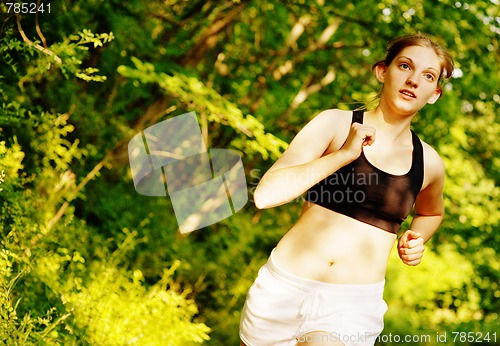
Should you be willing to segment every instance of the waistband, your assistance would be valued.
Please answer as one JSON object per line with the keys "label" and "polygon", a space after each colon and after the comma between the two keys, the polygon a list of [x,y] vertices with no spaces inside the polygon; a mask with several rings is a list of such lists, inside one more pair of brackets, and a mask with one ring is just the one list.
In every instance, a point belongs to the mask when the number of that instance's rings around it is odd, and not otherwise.
{"label": "waistband", "polygon": [[344,297],[355,297],[373,299],[381,299],[383,296],[385,280],[376,283],[366,284],[335,284],[313,280],[297,276],[285,271],[277,266],[274,257],[274,249],[273,249],[266,265],[271,275],[275,277],[279,281],[305,291],[315,291],[319,293]]}

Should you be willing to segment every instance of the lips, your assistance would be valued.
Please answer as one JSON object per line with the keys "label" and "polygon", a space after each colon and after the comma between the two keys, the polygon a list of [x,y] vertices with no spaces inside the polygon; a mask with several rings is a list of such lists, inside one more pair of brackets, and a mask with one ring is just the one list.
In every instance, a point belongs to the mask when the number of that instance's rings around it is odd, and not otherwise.
{"label": "lips", "polygon": [[398,91],[403,95],[409,98],[416,98],[415,92],[414,94],[412,91],[405,89]]}

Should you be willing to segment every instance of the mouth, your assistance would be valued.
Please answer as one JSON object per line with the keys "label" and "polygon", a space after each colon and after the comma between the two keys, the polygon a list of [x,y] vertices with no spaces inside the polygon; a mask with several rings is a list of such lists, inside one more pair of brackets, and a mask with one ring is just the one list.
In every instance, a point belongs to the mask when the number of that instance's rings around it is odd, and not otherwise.
{"label": "mouth", "polygon": [[409,98],[416,98],[416,95],[411,91],[404,89],[399,91],[402,95],[403,95]]}

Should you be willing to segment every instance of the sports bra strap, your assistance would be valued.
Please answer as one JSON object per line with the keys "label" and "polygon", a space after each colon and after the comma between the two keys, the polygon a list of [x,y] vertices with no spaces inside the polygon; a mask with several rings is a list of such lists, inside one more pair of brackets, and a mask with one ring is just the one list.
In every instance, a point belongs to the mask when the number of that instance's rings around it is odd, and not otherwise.
{"label": "sports bra strap", "polygon": [[355,122],[362,124],[363,124],[364,111],[362,110],[355,110],[354,112],[353,110],[353,115],[351,124]]}
{"label": "sports bra strap", "polygon": [[[352,122],[351,120],[351,125],[356,122],[361,124],[363,123],[364,111],[362,110],[355,110],[354,112],[353,110]],[[344,146],[347,140],[347,137],[346,139],[342,145],[341,148]]]}

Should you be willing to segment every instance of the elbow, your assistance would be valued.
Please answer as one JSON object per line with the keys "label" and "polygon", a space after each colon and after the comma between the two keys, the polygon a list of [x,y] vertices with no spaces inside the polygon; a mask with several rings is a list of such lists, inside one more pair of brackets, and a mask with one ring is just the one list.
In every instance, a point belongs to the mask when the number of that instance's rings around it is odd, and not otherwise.
{"label": "elbow", "polygon": [[258,209],[262,209],[269,208],[269,207],[268,203],[267,205],[265,199],[261,192],[260,193],[259,189],[254,190],[253,199],[255,205]]}
{"label": "elbow", "polygon": [[441,221],[444,217],[445,211],[444,207],[444,203],[439,206],[439,207],[436,211],[436,217],[437,215],[440,219]]}
{"label": "elbow", "polygon": [[265,209],[270,208],[276,206],[276,203],[270,198],[270,194],[262,189],[259,188],[259,185],[255,190],[253,195],[253,199],[255,206],[259,209]]}
{"label": "elbow", "polygon": [[255,203],[254,203],[257,209],[261,210],[264,209],[269,208],[266,205],[262,204],[258,203],[260,202],[255,201]]}
{"label": "elbow", "polygon": [[279,188],[272,184],[269,184],[269,182],[264,183],[261,181],[254,190],[253,195],[253,201],[255,205],[258,209],[265,209],[275,207],[286,203],[283,194],[279,192]]}

